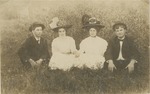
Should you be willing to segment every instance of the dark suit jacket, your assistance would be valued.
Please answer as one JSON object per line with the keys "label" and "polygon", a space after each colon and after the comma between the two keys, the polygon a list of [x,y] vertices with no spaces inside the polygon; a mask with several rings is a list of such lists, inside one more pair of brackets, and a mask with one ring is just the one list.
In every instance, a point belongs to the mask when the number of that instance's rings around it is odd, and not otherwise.
{"label": "dark suit jacket", "polygon": [[18,52],[18,54],[22,63],[28,66],[31,66],[29,62],[28,61],[30,58],[36,61],[40,59],[40,58],[44,60],[45,62],[49,62],[50,56],[48,51],[48,47],[47,42],[45,39],[41,38],[40,40],[40,44],[38,44],[38,41],[32,36],[26,39],[26,40],[21,47]]}
{"label": "dark suit jacket", "polygon": [[[123,41],[122,48],[122,54],[123,58],[126,58],[124,59],[129,60],[134,59],[138,61],[139,59],[139,53],[135,46],[133,40],[132,42],[132,38],[131,40],[127,35]],[[120,49],[120,45],[119,41],[117,37],[114,38],[109,41],[107,49],[105,53],[105,58],[106,60],[110,60],[110,59],[112,60],[116,60],[118,58]]]}

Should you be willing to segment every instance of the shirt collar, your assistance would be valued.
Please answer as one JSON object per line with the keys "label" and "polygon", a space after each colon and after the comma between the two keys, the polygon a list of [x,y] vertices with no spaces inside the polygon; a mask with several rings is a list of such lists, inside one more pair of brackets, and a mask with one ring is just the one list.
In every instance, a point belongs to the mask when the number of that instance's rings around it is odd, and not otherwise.
{"label": "shirt collar", "polygon": [[33,35],[34,37],[37,41],[41,39],[39,36],[39,38],[35,36],[34,32]]}
{"label": "shirt collar", "polygon": [[120,38],[117,39],[123,41],[125,39],[125,35],[124,37],[120,39]]}
{"label": "shirt collar", "polygon": [[97,36],[93,37],[90,36],[90,38],[94,39],[98,37]]}

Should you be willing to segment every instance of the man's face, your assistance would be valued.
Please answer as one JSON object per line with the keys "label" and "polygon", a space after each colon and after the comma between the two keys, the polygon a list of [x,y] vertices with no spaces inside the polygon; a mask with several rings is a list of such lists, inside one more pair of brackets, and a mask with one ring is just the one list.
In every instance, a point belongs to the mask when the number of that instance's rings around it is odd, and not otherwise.
{"label": "man's face", "polygon": [[41,37],[41,36],[43,32],[42,27],[37,27],[33,30],[32,31],[36,37]]}
{"label": "man's face", "polygon": [[89,30],[89,34],[91,37],[95,37],[97,34],[97,30],[94,28],[90,28]]}
{"label": "man's face", "polygon": [[126,31],[123,27],[119,27],[115,29],[115,33],[118,38],[123,38],[125,36],[126,32]]}
{"label": "man's face", "polygon": [[58,35],[61,37],[66,36],[66,30],[64,28],[60,28],[58,31]]}

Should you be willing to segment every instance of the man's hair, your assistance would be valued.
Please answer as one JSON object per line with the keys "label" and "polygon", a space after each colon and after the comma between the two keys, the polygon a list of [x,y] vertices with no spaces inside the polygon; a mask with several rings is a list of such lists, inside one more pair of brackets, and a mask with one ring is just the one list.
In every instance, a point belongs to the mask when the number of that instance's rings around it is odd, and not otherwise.
{"label": "man's hair", "polygon": [[45,27],[43,24],[36,22],[34,22],[29,28],[30,33],[33,29],[34,31],[36,27],[42,27],[42,30],[46,28]]}
{"label": "man's hair", "polygon": [[114,31],[120,27],[125,28],[123,29],[127,30],[127,28],[126,24],[122,23],[117,23],[113,25],[113,29]]}

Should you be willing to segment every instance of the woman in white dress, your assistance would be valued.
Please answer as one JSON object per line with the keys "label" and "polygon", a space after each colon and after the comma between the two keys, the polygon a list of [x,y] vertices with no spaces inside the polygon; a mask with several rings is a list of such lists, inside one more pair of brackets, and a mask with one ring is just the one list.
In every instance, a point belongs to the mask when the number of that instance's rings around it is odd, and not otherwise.
{"label": "woman in white dress", "polygon": [[58,33],[58,37],[53,40],[52,43],[51,48],[52,46],[52,55],[51,59],[49,63],[49,67],[52,69],[56,69],[69,70],[74,64],[76,59],[75,58],[75,54],[77,50],[76,49],[75,40],[71,37],[67,36],[66,33],[69,27],[70,29],[71,25],[62,25],[57,23],[57,25],[54,29],[53,27],[53,31]]}
{"label": "woman in white dress", "polygon": [[97,36],[97,32],[101,30],[100,29],[104,27],[105,26],[100,25],[100,22],[98,21],[94,18],[89,18],[89,21],[85,24],[84,24],[83,28],[87,31],[89,32],[89,37],[88,37],[81,41],[80,46],[80,51],[79,49],[80,54],[79,61],[79,67],[81,67],[86,66],[86,67],[94,69],[103,68],[103,66],[105,61],[104,54],[106,50],[108,44],[107,41]]}

